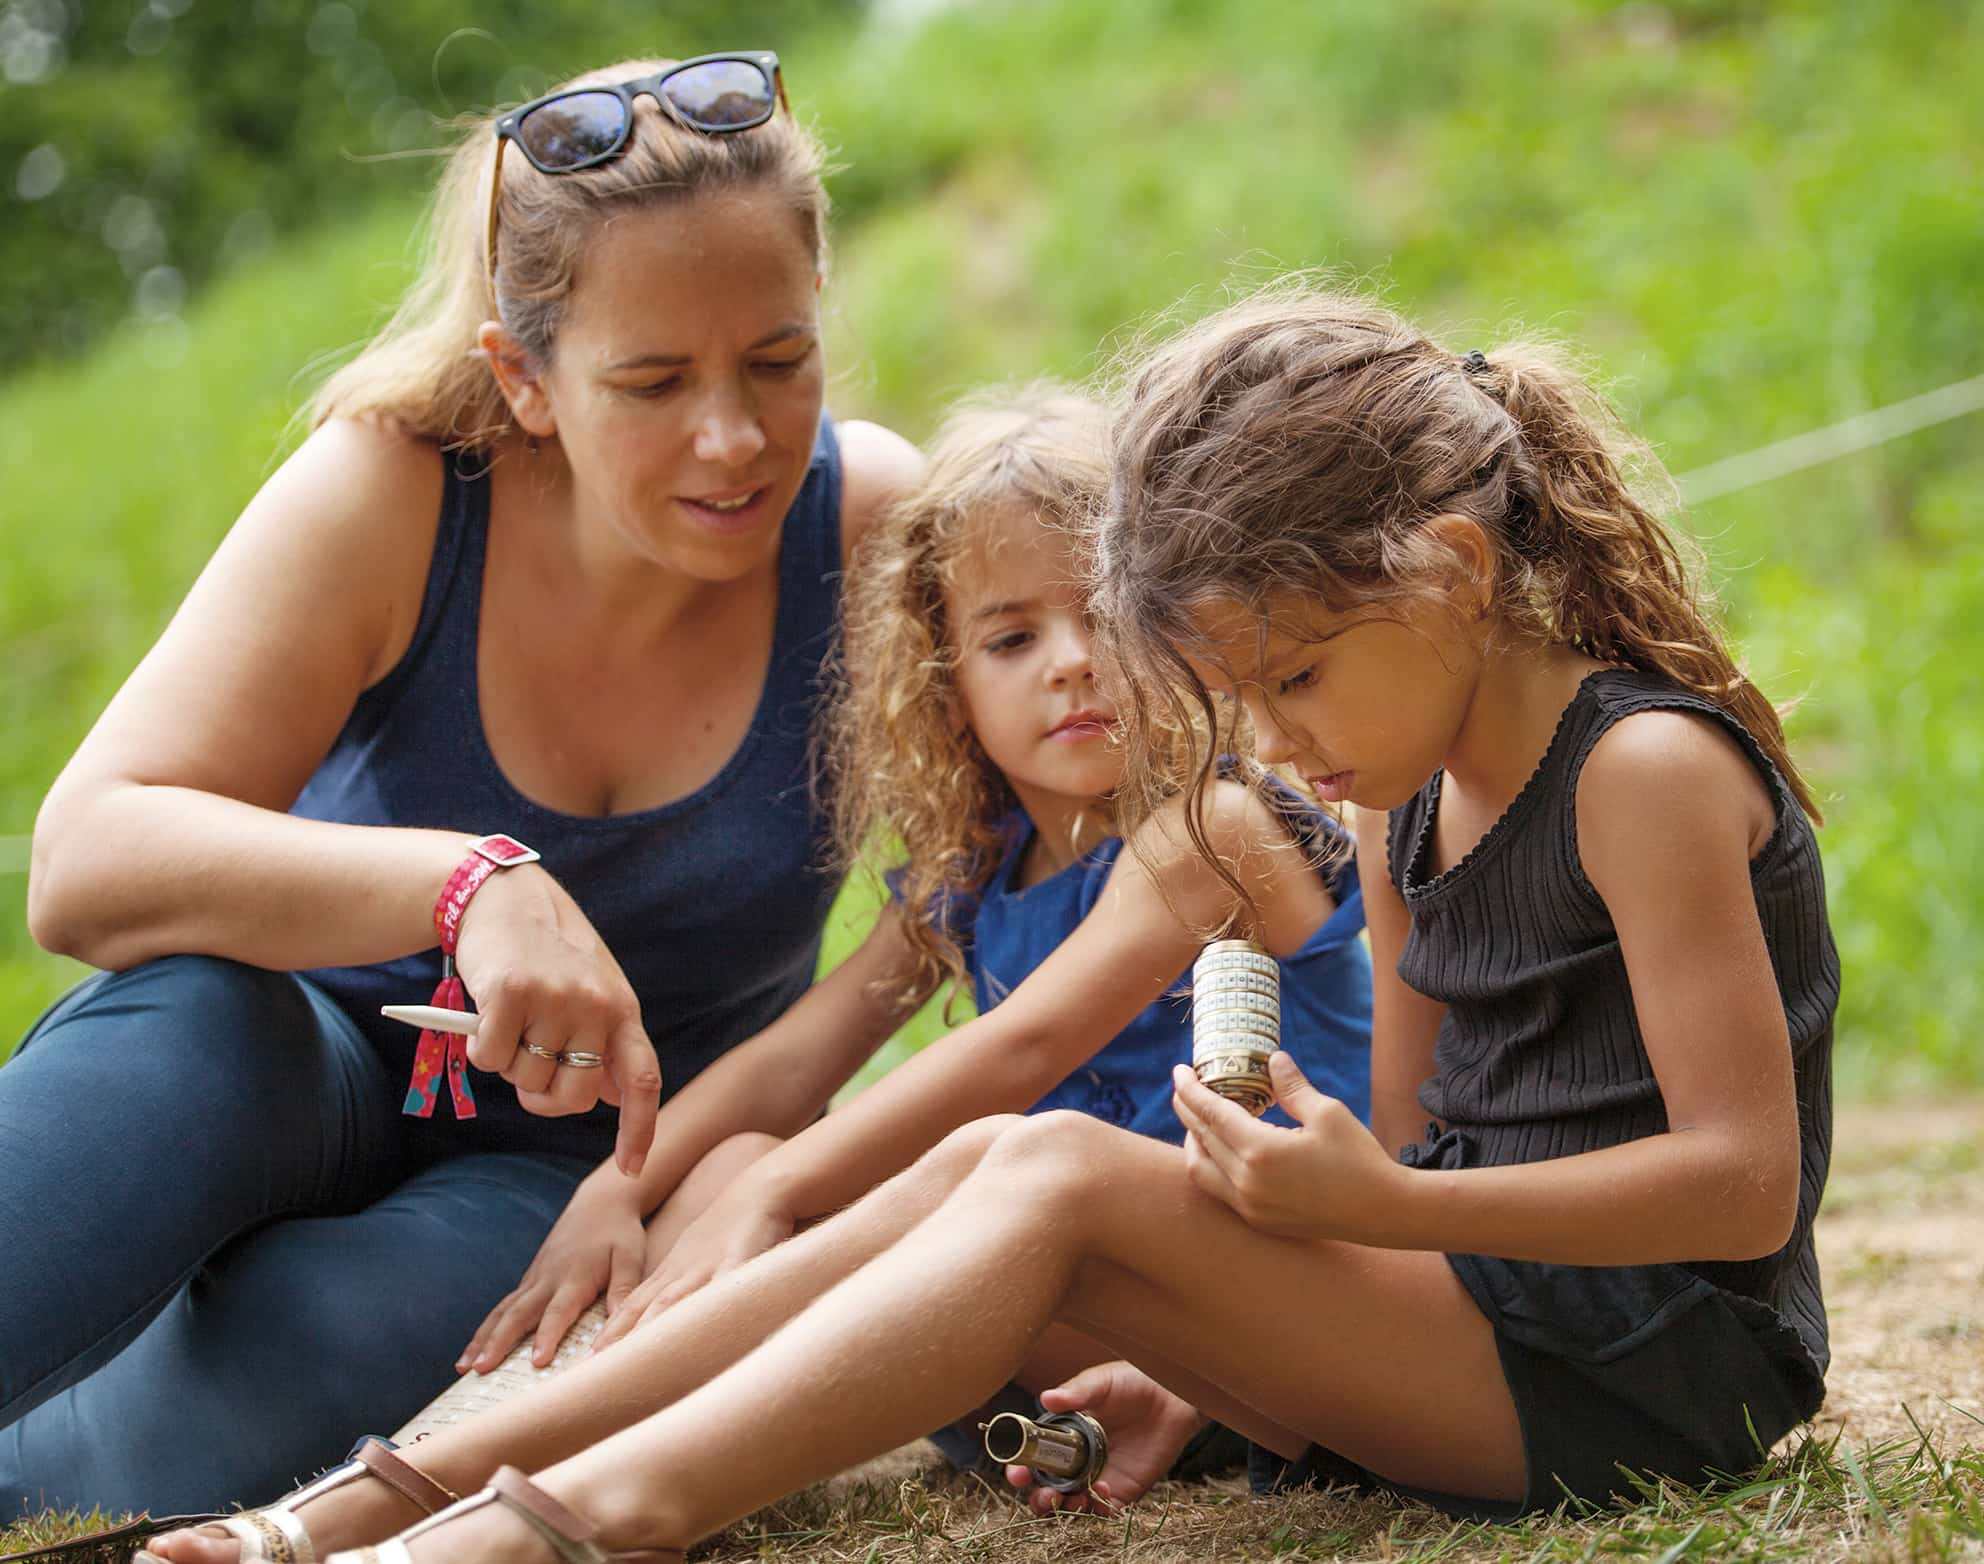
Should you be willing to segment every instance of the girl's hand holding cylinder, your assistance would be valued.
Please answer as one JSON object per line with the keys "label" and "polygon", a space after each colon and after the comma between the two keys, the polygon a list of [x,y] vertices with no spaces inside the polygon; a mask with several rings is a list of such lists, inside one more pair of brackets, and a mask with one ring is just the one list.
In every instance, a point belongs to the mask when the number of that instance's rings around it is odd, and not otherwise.
{"label": "girl's hand holding cylinder", "polygon": [[1350,1109],[1303,1078],[1291,1055],[1278,1052],[1267,1059],[1274,1100],[1296,1123],[1292,1129],[1261,1122],[1214,1093],[1182,1064],[1174,1068],[1174,1107],[1186,1130],[1187,1173],[1196,1187],[1227,1205],[1252,1228],[1281,1236],[1344,1239],[1377,1247],[1426,1248],[1423,1208],[1440,1183],[1393,1160]]}

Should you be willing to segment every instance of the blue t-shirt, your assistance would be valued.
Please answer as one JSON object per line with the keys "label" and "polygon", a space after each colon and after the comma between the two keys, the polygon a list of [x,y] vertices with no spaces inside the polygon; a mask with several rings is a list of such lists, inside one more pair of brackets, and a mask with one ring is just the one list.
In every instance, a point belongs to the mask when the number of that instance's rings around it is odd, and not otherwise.
{"label": "blue t-shirt", "polygon": [[[1368,1122],[1372,983],[1369,957],[1358,936],[1365,922],[1362,895],[1351,858],[1344,851],[1318,869],[1337,907],[1298,952],[1281,960],[1282,1045],[1310,1081]],[[1034,831],[1025,815],[1013,815],[1008,849],[977,899],[953,901],[943,912],[964,953],[981,1013],[991,1009],[1039,967],[1093,909],[1124,845],[1120,837],[1108,838],[1079,860],[1037,885],[1021,888],[1014,884]],[[1192,1061],[1189,968],[1169,991],[1027,1111],[1072,1109],[1154,1138],[1181,1144],[1184,1132],[1171,1103],[1173,1065]],[[1304,835],[1320,840],[1334,825],[1290,799],[1283,806]],[[1289,1124],[1279,1108],[1271,1108],[1269,1122]]]}

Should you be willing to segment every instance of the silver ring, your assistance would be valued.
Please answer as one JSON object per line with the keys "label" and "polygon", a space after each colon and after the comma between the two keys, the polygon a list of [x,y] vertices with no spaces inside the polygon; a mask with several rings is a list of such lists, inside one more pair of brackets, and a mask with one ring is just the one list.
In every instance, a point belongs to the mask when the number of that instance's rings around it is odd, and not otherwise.
{"label": "silver ring", "polygon": [[557,1064],[564,1061],[564,1055],[554,1050],[548,1049],[525,1038],[518,1044],[521,1050],[534,1056]]}
{"label": "silver ring", "polygon": [[607,1057],[603,1053],[578,1050],[567,1050],[557,1055],[558,1062],[565,1067],[580,1069],[595,1069],[603,1067]]}

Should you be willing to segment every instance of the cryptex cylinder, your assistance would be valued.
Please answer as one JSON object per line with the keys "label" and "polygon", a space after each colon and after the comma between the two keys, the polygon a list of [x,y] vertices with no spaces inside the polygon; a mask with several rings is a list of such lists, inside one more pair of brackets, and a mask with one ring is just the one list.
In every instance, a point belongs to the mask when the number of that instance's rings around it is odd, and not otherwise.
{"label": "cryptex cylinder", "polygon": [[1193,1065],[1196,1075],[1208,1088],[1258,1116],[1273,1102],[1273,1094],[1267,1062],[1280,1045],[1280,968],[1274,957],[1252,940],[1230,939],[1212,942],[1203,949],[1192,968]]}
{"label": "cryptex cylinder", "polygon": [[987,1455],[1002,1465],[1027,1465],[1040,1485],[1062,1492],[1076,1492],[1090,1487],[1103,1470],[1107,1454],[1106,1436],[1100,1423],[1084,1411],[1043,1413],[1038,1420],[1003,1411],[981,1426]]}

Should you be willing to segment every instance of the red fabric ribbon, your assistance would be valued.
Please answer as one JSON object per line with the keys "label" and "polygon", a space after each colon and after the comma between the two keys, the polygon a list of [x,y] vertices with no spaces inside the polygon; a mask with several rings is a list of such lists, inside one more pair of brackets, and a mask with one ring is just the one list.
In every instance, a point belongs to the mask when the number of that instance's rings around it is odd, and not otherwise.
{"label": "red fabric ribbon", "polygon": [[[475,1118],[477,1110],[468,1074],[467,1040],[464,1036],[427,1029],[420,1034],[409,1091],[402,1112],[425,1119],[433,1115],[442,1078],[446,1078],[457,1120]],[[444,961],[445,976],[434,992],[431,1003],[439,1008],[467,1009],[467,995],[460,978],[453,973],[452,958]]]}

